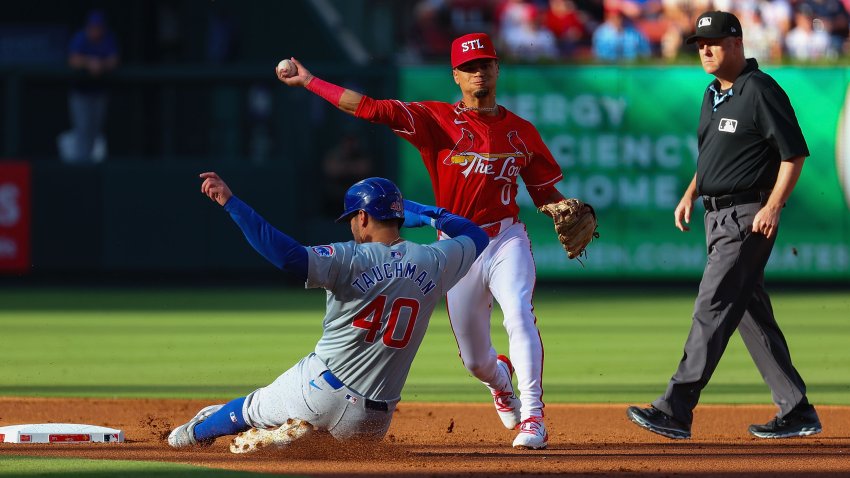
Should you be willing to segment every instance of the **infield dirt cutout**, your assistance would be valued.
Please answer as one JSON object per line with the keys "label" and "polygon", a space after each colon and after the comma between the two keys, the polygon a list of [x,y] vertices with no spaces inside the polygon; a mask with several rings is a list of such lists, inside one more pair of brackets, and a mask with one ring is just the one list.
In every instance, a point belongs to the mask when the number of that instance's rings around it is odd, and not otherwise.
{"label": "infield dirt cutout", "polygon": [[503,428],[491,404],[400,403],[386,440],[378,445],[341,444],[319,435],[295,443],[291,448],[237,456],[228,451],[229,437],[219,438],[212,447],[181,450],[171,449],[164,440],[172,428],[191,418],[200,408],[217,402],[210,400],[11,398],[0,398],[0,426],[25,423],[91,423],[124,430],[125,444],[79,444],[25,445],[0,443],[0,456],[19,455],[174,462],[223,469],[315,476],[343,475],[428,476],[517,476],[522,475],[617,476],[850,476],[850,407],[817,406],[825,432],[808,438],[773,440],[758,439],[747,434],[748,424],[767,422],[775,412],[774,406],[724,406],[702,405],[696,408],[692,439],[675,441],[645,432],[629,422],[625,414],[626,405],[579,405],[551,404],[546,406],[546,421],[550,436],[549,449],[537,451],[521,451],[510,448],[515,432]]}

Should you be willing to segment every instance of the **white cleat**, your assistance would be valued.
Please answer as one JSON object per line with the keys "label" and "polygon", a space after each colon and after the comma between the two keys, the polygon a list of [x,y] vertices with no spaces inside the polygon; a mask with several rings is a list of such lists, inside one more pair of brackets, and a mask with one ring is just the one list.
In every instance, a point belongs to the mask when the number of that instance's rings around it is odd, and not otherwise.
{"label": "white cleat", "polygon": [[194,429],[197,424],[203,421],[223,407],[223,404],[207,406],[201,410],[188,422],[174,429],[169,435],[167,440],[169,445],[174,448],[183,448],[193,446],[210,446],[214,440],[209,440],[202,442],[198,442],[194,436]]}
{"label": "white cleat", "polygon": [[513,443],[513,447],[519,449],[530,449],[534,450],[547,448],[548,442],[548,435],[542,417],[532,417],[523,421],[519,429],[520,431]]}
{"label": "white cleat", "polygon": [[515,395],[512,383],[514,370],[510,361],[504,354],[497,357],[497,366],[505,371],[509,378],[507,390],[493,393],[494,404],[498,414],[504,426],[508,429],[516,429],[520,422],[520,412],[521,402]]}
{"label": "white cleat", "polygon": [[230,451],[237,454],[251,453],[266,448],[283,448],[310,432],[314,429],[308,422],[295,419],[288,419],[286,423],[275,429],[261,429],[253,428],[239,434],[231,440]]}

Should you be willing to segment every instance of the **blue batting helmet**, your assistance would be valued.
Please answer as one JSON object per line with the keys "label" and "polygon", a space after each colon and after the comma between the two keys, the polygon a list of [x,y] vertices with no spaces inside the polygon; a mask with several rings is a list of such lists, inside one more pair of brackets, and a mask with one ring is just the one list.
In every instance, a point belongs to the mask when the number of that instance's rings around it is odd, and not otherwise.
{"label": "blue batting helmet", "polygon": [[404,208],[402,194],[396,185],[388,179],[377,177],[365,179],[354,184],[347,190],[344,200],[344,213],[335,221],[340,222],[361,209],[371,216],[379,220],[404,219]]}

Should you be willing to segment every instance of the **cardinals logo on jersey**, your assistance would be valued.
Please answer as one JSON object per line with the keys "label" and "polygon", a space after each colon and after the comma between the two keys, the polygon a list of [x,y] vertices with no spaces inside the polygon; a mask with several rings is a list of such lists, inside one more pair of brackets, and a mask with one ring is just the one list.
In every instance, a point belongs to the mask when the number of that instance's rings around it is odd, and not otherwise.
{"label": "cardinals logo on jersey", "polygon": [[469,156],[468,152],[474,147],[474,134],[465,128],[461,128],[461,136],[452,149],[442,162],[444,165],[461,164],[465,165],[467,156]]}
{"label": "cardinals logo on jersey", "polygon": [[526,145],[519,135],[517,131],[510,131],[507,136],[509,144],[515,149],[516,153],[516,157],[526,157],[530,158],[531,154],[530,154]]}
{"label": "cardinals logo on jersey", "polygon": [[529,151],[527,146],[516,130],[509,131],[504,139],[500,140],[493,138],[490,143],[493,148],[508,150],[508,152],[489,152],[481,153],[474,151],[475,145],[475,138],[472,132],[461,127],[461,136],[447,155],[442,159],[442,164],[446,166],[461,166],[460,174],[465,178],[469,178],[472,173],[484,176],[490,176],[496,182],[502,181],[500,199],[504,205],[510,204],[512,196],[512,187],[516,185],[516,180],[522,168],[528,165],[532,155]]}
{"label": "cardinals logo on jersey", "polygon": [[[507,142],[514,151],[502,153],[479,153],[472,150],[474,146],[474,135],[465,128],[461,128],[461,136],[447,156],[441,161],[445,165],[457,165],[467,168],[462,171],[463,177],[468,177],[473,172],[489,175],[497,174],[493,165],[489,163],[505,159],[512,163],[519,161],[520,165],[524,165],[531,156],[525,143],[519,136],[518,131],[510,131],[507,136]],[[502,173],[498,174],[497,179],[504,179],[504,167]]]}

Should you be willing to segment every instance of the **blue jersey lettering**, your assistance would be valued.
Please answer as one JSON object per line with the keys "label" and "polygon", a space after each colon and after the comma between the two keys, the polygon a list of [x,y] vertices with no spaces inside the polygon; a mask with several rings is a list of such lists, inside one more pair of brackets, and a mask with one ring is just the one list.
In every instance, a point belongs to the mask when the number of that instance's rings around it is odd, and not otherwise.
{"label": "blue jersey lettering", "polygon": [[410,262],[402,264],[400,261],[393,263],[384,263],[381,265],[371,267],[368,272],[360,272],[359,276],[350,284],[355,287],[362,293],[366,293],[372,286],[385,280],[400,278],[406,278],[416,283],[420,288],[423,294],[427,294],[433,290],[437,285],[434,281],[429,279],[428,271],[423,271],[416,275],[418,265]]}

